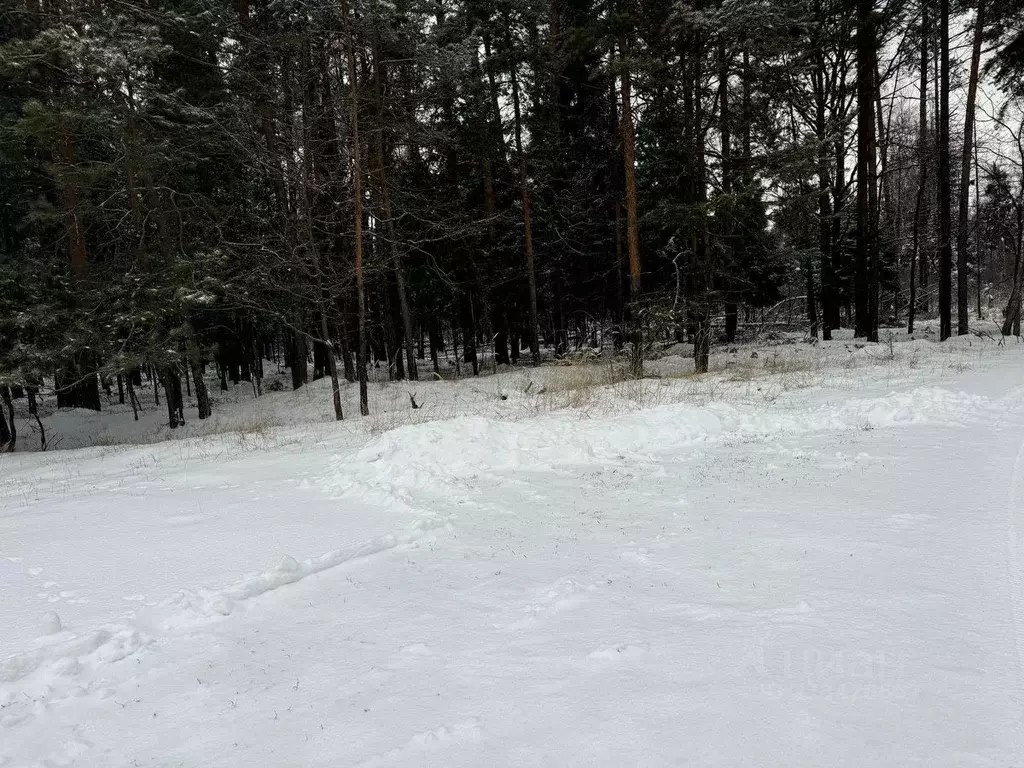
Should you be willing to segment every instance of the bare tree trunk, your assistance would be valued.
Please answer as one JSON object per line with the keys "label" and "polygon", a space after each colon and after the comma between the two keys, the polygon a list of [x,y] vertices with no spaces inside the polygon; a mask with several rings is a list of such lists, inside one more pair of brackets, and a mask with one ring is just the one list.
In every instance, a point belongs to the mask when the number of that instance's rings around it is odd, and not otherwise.
{"label": "bare tree trunk", "polygon": [[[813,83],[815,92],[815,130],[817,145],[818,207],[819,251],[821,278],[822,340],[831,341],[834,327],[834,318],[838,313],[838,302],[832,253],[832,212],[828,166],[827,107],[825,85],[826,80],[825,57],[822,48],[824,42],[818,39],[815,43]],[[816,2],[816,17],[822,19],[821,1]]]}
{"label": "bare tree trunk", "polygon": [[2,387],[0,390],[0,397],[2,397],[3,402],[7,409],[8,419],[8,432],[9,436],[6,449],[11,452],[15,450],[17,442],[17,430],[11,391],[11,387]]}
{"label": "bare tree trunk", "polygon": [[984,0],[979,0],[976,15],[965,119],[963,150],[961,158],[961,169],[957,241],[958,305],[958,335],[969,334],[969,297],[968,272],[970,175],[974,133],[975,111],[981,55],[985,4]]}
{"label": "bare tree trunk", "polygon": [[179,424],[178,418],[179,410],[175,394],[175,390],[173,378],[177,375],[169,366],[162,371],[160,378],[164,388],[166,405],[168,413],[168,425],[172,430],[177,428]]}
{"label": "bare tree trunk", "polygon": [[336,421],[344,420],[340,388],[340,384],[334,347],[331,341],[326,311],[322,310],[320,314],[321,323],[320,327],[321,333],[321,339],[327,350],[327,357],[332,389],[332,400]]}
{"label": "bare tree trunk", "polygon": [[[1014,240],[1014,266],[1012,290],[1006,309],[1002,332],[1004,336],[1009,335],[1020,336],[1022,298],[1024,298],[1024,186],[1019,198],[1015,203],[1016,223],[1017,231]],[[1022,169],[1021,180],[1024,185],[1024,146],[1018,138],[1018,147],[1021,155]]]}
{"label": "bare tree trunk", "polygon": [[342,0],[342,12],[349,27],[346,43],[351,104],[351,140],[352,170],[354,193],[354,242],[358,319],[358,373],[360,397],[360,413],[364,416],[369,415],[367,375],[367,354],[366,311],[363,256],[363,188],[359,131],[358,100],[354,33],[348,11],[346,0]]}
{"label": "bare tree trunk", "polygon": [[[332,400],[336,421],[343,421],[343,415],[336,358],[330,335],[327,314],[327,308],[330,302],[326,281],[327,277],[323,270],[318,246],[313,229],[314,210],[310,188],[311,184],[312,168],[316,158],[310,141],[314,120],[312,112],[315,95],[316,79],[310,78],[307,86],[304,90],[302,134],[303,166],[301,177],[302,200],[304,211],[306,241],[320,288],[320,300],[318,309],[320,330],[321,354],[325,356],[326,366],[329,372],[332,386]],[[308,61],[308,69],[312,70],[312,62]],[[314,345],[314,357],[319,346]]]}
{"label": "bare tree trunk", "polygon": [[415,354],[411,315],[407,294],[404,268],[398,246],[396,229],[392,209],[384,143],[385,117],[381,69],[383,65],[378,47],[375,51],[374,73],[379,125],[374,132],[378,183],[384,220],[384,227],[396,282],[404,338],[403,342],[406,358],[408,380],[419,380]]}
{"label": "bare tree trunk", "polygon": [[35,386],[29,386],[27,389],[28,409],[29,413],[35,420],[40,433],[40,446],[42,451],[46,451],[48,446],[45,428],[39,416],[38,409],[37,394],[37,390]]}
{"label": "bare tree trunk", "polygon": [[872,314],[873,307],[877,311],[877,281],[872,277],[877,276],[878,245],[876,212],[872,205],[876,196],[873,188],[876,182],[875,147],[874,91],[876,82],[874,74],[876,50],[872,0],[857,0],[857,105],[858,109],[857,132],[858,139],[857,164],[857,243],[855,273],[855,336],[877,342],[877,317]]}
{"label": "bare tree trunk", "polygon": [[[696,305],[693,312],[693,336],[695,373],[707,373],[709,369],[711,338],[711,315],[713,296],[713,275],[709,260],[705,221],[700,221],[692,233],[692,250],[695,270],[697,278],[693,293],[693,300]],[[703,80],[701,52],[704,46],[697,31],[693,39],[692,76],[687,86],[689,106],[685,111],[693,117],[689,141],[694,169],[690,193],[693,203],[699,211],[707,203],[703,103],[701,88]]]}
{"label": "bare tree trunk", "polygon": [[[62,190],[63,206],[66,219],[66,227],[68,256],[74,278],[84,280],[86,276],[86,249],[83,229],[80,217],[81,191],[69,173],[70,179],[64,181]],[[59,152],[61,163],[72,175],[77,162],[77,148],[75,135],[72,130],[66,129],[60,139]]]}
{"label": "bare tree trunk", "polygon": [[134,421],[139,421],[139,401],[136,392],[135,392],[133,379],[130,375],[126,381],[129,401],[133,410]]}
{"label": "bare tree trunk", "polygon": [[940,340],[944,341],[952,336],[951,304],[952,294],[952,230],[950,159],[950,114],[949,97],[950,75],[949,26],[950,5],[949,0],[940,0],[939,24],[940,62],[939,92],[940,100],[938,131],[938,162],[940,241],[939,292]]}
{"label": "bare tree trunk", "polygon": [[[983,319],[983,251],[981,244],[981,226],[975,226],[975,242],[977,285],[977,311],[979,319]],[[978,147],[978,143],[974,141],[975,205],[975,217],[976,221],[980,220],[981,213],[980,194],[980,167]]]}
{"label": "bare tree trunk", "polygon": [[736,191],[736,170],[732,152],[732,117],[729,100],[729,87],[731,60],[725,42],[721,42],[718,50],[719,66],[719,106],[720,118],[719,125],[721,140],[722,193],[726,200],[726,209],[723,213],[723,221],[721,227],[721,243],[724,250],[729,255],[721,279],[724,303],[727,343],[735,342],[738,320],[738,308],[731,290],[731,279],[732,266],[735,262],[736,244],[735,231],[734,202],[728,198]]}
{"label": "bare tree trunk", "polygon": [[1011,292],[1004,315],[1004,322],[1001,330],[1003,336],[1013,335],[1020,336],[1021,304],[1024,293],[1024,271],[1022,263],[1022,249],[1019,243],[1015,247],[1014,269],[1013,280]]}
{"label": "bare tree trunk", "polygon": [[524,246],[529,295],[530,346],[532,361],[535,366],[540,364],[540,345],[536,271],[533,244],[532,219],[532,202],[527,171],[527,165],[522,140],[522,122],[519,85],[514,62],[510,69],[514,114],[514,130],[516,149],[518,159],[520,188],[523,211],[524,235]]}
{"label": "bare tree trunk", "polygon": [[354,383],[357,379],[352,357],[349,341],[349,336],[344,307],[342,307],[338,315],[337,332],[343,363],[344,378],[350,383]]}
{"label": "bare tree trunk", "polygon": [[628,50],[624,38],[620,43],[620,52],[622,57],[621,90],[621,108],[623,155],[625,178],[626,226],[626,237],[630,277],[631,331],[632,342],[631,371],[634,378],[642,378],[644,361],[642,320],[640,316],[641,270],[639,244],[635,163],[635,131],[632,106],[632,83]]}
{"label": "bare tree trunk", "polygon": [[[927,161],[928,147],[927,122],[928,78],[928,20],[927,5],[922,4],[922,29],[920,51],[919,116],[919,136],[917,156],[918,166],[918,182],[913,229],[913,238],[909,276],[910,297],[908,311],[908,334],[913,334],[917,304],[917,290],[918,278],[915,272],[915,259],[923,265],[925,259],[922,253],[921,243],[922,233],[926,229],[928,217],[925,203],[928,165]],[[922,277],[925,271],[922,265]]]}
{"label": "bare tree trunk", "polygon": [[0,410],[0,452],[8,450],[14,450],[11,446],[12,438],[11,429],[1,407]]}
{"label": "bare tree trunk", "polygon": [[189,363],[193,383],[195,388],[198,413],[198,418],[202,420],[209,418],[212,413],[208,389],[203,374],[203,368],[199,361],[193,358]]}
{"label": "bare tree trunk", "polygon": [[439,365],[438,352],[443,346],[443,333],[435,313],[431,313],[428,330],[430,356],[434,374],[440,379],[440,369]]}

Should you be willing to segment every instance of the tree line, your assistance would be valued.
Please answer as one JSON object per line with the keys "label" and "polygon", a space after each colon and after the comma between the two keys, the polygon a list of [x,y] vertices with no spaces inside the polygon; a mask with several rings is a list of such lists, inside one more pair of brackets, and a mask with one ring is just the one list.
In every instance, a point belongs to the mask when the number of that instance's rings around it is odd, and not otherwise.
{"label": "tree line", "polygon": [[610,341],[638,377],[651,345],[669,337],[693,343],[695,371],[707,372],[713,341],[735,342],[763,309],[798,300],[808,333],[828,341],[839,327],[876,342],[880,324],[914,322],[937,312],[941,339],[968,332],[972,303],[980,316],[998,300],[1005,334],[1019,333],[1024,263],[1024,1],[1013,0],[421,0],[0,0],[0,395],[0,442],[12,443],[13,400],[54,394],[60,406],[100,409],[103,386],[136,408],[143,375],[162,389],[172,429],[184,417],[182,390],[195,388],[199,419],[211,415],[205,372],[214,366],[223,388],[245,380],[260,395],[264,359],[282,355],[296,389],[312,378],[330,377],[336,418],[342,419],[341,381],[358,383],[361,413],[369,413],[368,367],[385,365],[391,377],[415,379],[451,357],[475,376],[483,364],[538,364],[543,356]]}

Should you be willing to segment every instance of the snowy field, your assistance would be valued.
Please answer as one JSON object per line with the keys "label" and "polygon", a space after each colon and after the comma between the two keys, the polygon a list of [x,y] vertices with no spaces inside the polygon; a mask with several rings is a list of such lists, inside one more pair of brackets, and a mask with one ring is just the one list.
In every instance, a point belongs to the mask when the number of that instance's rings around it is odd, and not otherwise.
{"label": "snowy field", "polygon": [[[656,379],[617,383],[610,364],[554,366],[457,381],[371,386],[372,417],[359,419],[353,387],[345,391],[347,422],[332,424],[326,382],[252,401],[243,387],[220,398],[214,419],[166,435],[158,408],[100,431],[91,413],[52,414],[43,420],[61,447],[77,449],[0,455],[0,766],[1024,766],[1024,356],[1024,345],[973,336],[942,345],[897,336],[891,344],[765,344],[716,353],[712,375],[693,379],[683,358],[667,357],[648,366]],[[28,422],[18,422],[25,450],[33,448]],[[411,411],[409,390],[424,407]]]}

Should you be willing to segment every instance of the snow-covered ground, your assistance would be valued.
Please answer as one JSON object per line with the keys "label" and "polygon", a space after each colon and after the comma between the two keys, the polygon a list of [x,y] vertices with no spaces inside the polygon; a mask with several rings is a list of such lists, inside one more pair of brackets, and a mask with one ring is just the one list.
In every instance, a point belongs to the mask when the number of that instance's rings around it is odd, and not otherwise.
{"label": "snow-covered ground", "polygon": [[164,443],[155,407],[136,425],[128,416],[99,434],[92,414],[54,414],[44,423],[68,445],[99,438],[106,446],[0,456],[0,766],[668,766],[1021,766],[1024,755],[1024,346],[975,337],[941,345],[899,337],[890,344],[760,345],[718,355],[714,374],[693,379],[680,357],[655,362],[645,383],[614,383],[608,365],[560,367],[414,385],[422,410],[410,410],[406,385],[374,385],[375,417],[332,424],[324,385],[220,405],[215,420],[190,424]]}

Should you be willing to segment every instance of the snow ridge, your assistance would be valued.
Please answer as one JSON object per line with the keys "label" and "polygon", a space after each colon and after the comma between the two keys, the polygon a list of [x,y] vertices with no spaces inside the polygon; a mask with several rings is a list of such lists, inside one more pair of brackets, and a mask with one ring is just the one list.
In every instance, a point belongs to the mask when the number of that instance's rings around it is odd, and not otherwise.
{"label": "snow ridge", "polygon": [[701,441],[798,435],[816,432],[882,428],[926,423],[961,424],[977,420],[989,412],[991,403],[987,398],[936,387],[926,387],[874,398],[855,398],[808,408],[805,403],[765,406],[713,403],[703,407],[677,404],[604,418],[582,419],[571,413],[559,413],[518,422],[472,417],[404,426],[380,436],[354,454],[338,459],[322,484],[337,494],[354,494],[378,503],[399,504],[416,511],[424,508],[423,489],[433,489],[434,503],[442,486],[444,499],[460,504],[471,501],[479,478],[494,472],[600,463],[619,464],[626,458],[648,461]]}
{"label": "snow ridge", "polygon": [[162,627],[168,630],[191,625],[231,614],[237,604],[281,587],[354,560],[383,552],[413,542],[432,530],[449,526],[451,517],[425,517],[413,523],[407,531],[401,534],[387,534],[373,538],[299,562],[290,556],[284,556],[278,565],[252,577],[246,578],[220,590],[181,590],[161,604]]}
{"label": "snow ridge", "polygon": [[39,648],[9,656],[0,662],[0,725],[12,725],[32,715],[26,707],[36,707],[60,694],[73,696],[90,694],[91,685],[88,679],[99,667],[129,658],[154,645],[160,636],[232,615],[238,604],[326,570],[414,542],[433,530],[450,526],[450,517],[424,517],[411,525],[405,532],[374,537],[300,562],[286,555],[277,566],[221,589],[182,590],[148,611],[135,616],[132,624],[111,625],[79,634],[65,631],[41,639]]}

